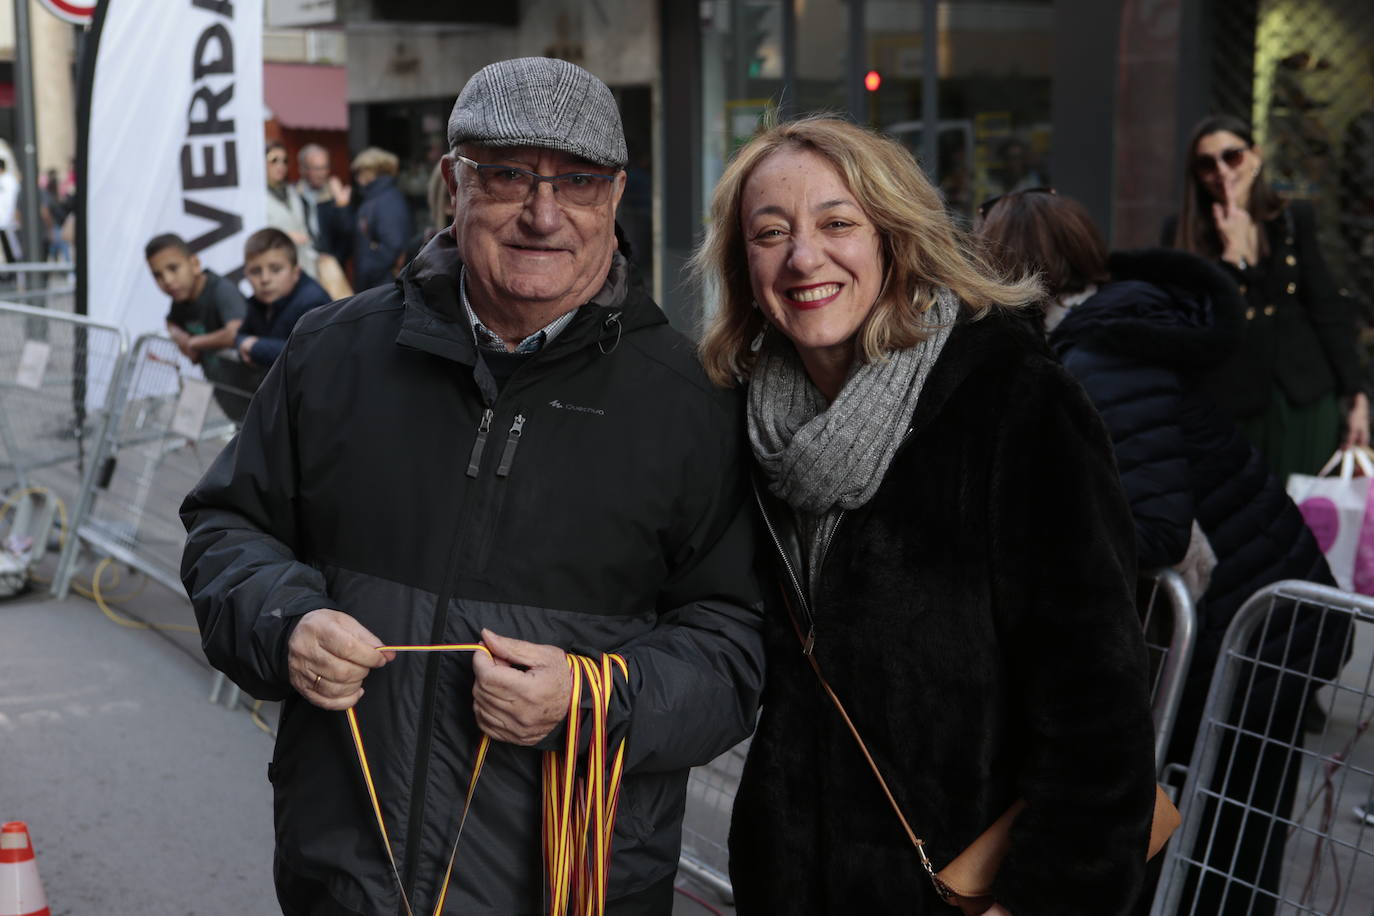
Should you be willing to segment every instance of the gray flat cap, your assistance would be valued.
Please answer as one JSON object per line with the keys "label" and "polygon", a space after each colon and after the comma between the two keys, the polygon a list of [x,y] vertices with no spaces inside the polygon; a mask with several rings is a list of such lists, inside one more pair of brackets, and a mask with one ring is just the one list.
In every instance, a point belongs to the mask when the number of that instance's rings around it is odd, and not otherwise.
{"label": "gray flat cap", "polygon": [[502,61],[484,67],[471,77],[458,97],[448,122],[448,140],[451,148],[467,142],[491,146],[533,146],[563,151],[605,166],[624,167],[628,158],[620,115],[611,92],[602,81],[577,65],[559,59],[531,57]]}

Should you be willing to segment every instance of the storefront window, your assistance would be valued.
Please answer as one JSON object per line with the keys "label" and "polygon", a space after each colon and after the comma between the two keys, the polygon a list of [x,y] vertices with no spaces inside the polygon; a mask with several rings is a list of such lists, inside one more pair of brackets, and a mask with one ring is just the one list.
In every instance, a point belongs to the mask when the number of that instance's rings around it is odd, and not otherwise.
{"label": "storefront window", "polygon": [[[703,209],[729,155],[754,132],[767,111],[780,106],[784,115],[820,111],[844,114],[893,136],[908,146],[939,185],[952,212],[968,218],[982,199],[1051,182],[1051,83],[1053,67],[1053,0],[952,0],[933,4],[916,0],[708,0],[703,6]],[[923,25],[932,12],[939,31],[933,68],[926,60]],[[865,25],[859,60],[851,57],[850,24],[856,11]],[[923,87],[929,71],[937,77],[937,112],[925,112]],[[923,161],[923,139],[928,123],[937,130],[934,161]],[[855,93],[854,88],[872,72],[871,87]],[[849,110],[857,94],[859,110]]]}
{"label": "storefront window", "polygon": [[[1053,66],[1053,5],[1051,0],[1011,3],[958,0],[937,4],[938,131],[935,163],[923,163],[940,187],[951,210],[968,218],[978,203],[995,195],[1050,183],[1051,81]],[[923,4],[895,0],[868,0],[866,7],[868,58],[866,69],[879,73],[881,83],[868,97],[867,122],[903,141],[920,160],[927,117],[923,110],[923,82],[926,72]]]}

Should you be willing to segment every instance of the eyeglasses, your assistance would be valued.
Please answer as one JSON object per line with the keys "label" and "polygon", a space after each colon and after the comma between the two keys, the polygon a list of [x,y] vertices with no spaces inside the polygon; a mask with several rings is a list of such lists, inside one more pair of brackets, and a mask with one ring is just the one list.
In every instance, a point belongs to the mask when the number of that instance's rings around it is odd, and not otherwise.
{"label": "eyeglasses", "polygon": [[1231,170],[1238,169],[1244,160],[1248,147],[1232,147],[1224,150],[1217,156],[1199,153],[1194,156],[1194,169],[1199,175],[1206,176],[1212,175],[1218,171],[1222,162]]}
{"label": "eyeglasses", "polygon": [[1052,187],[1033,187],[992,197],[979,204],[976,211],[979,218],[986,218],[987,214],[1002,200],[1020,195],[1037,193],[1056,194],[1056,190]]}
{"label": "eyeglasses", "polygon": [[508,202],[525,200],[536,191],[540,182],[551,184],[560,201],[582,207],[598,206],[606,202],[616,176],[596,173],[570,173],[547,177],[515,166],[478,163],[461,155],[455,159],[476,170],[483,191],[494,199]]}
{"label": "eyeglasses", "polygon": [[284,164],[287,160],[285,156],[270,156],[266,159],[268,164]]}

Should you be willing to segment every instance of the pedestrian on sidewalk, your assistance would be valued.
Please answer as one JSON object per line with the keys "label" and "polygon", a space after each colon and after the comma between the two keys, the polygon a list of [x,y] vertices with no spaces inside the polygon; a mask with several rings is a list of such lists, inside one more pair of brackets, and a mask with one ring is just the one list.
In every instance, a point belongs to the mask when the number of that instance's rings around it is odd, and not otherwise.
{"label": "pedestrian on sidewalk", "polygon": [[[277,891],[287,915],[398,913],[431,913],[441,895],[480,736],[494,739],[464,827],[443,913],[545,913],[540,849],[541,752],[563,747],[572,685],[568,655],[621,654],[629,677],[617,674],[606,720],[611,740],[627,737],[605,912],[614,916],[668,916],[672,908],[688,767],[708,762],[752,731],[762,680],[760,614],[737,400],[709,385],[687,341],[673,331],[616,251],[613,223],[627,158],[620,118],[610,90],[590,73],[565,61],[531,57],[492,64],[471,77],[451,113],[444,177],[458,217],[395,280],[304,315],[252,402],[242,431],[186,499],[183,575],[211,662],[255,697],[285,701],[269,777],[275,790]],[[356,707],[396,868],[378,828],[342,710]],[[492,653],[392,655],[378,646],[480,642]]]}

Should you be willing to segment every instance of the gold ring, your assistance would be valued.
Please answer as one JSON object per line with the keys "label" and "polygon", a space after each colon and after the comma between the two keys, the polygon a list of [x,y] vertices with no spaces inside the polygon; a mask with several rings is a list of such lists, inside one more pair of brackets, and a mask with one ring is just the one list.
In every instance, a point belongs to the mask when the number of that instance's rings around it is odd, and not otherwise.
{"label": "gold ring", "polygon": [[317,674],[314,684],[312,689],[318,691],[322,678],[322,674]]}

